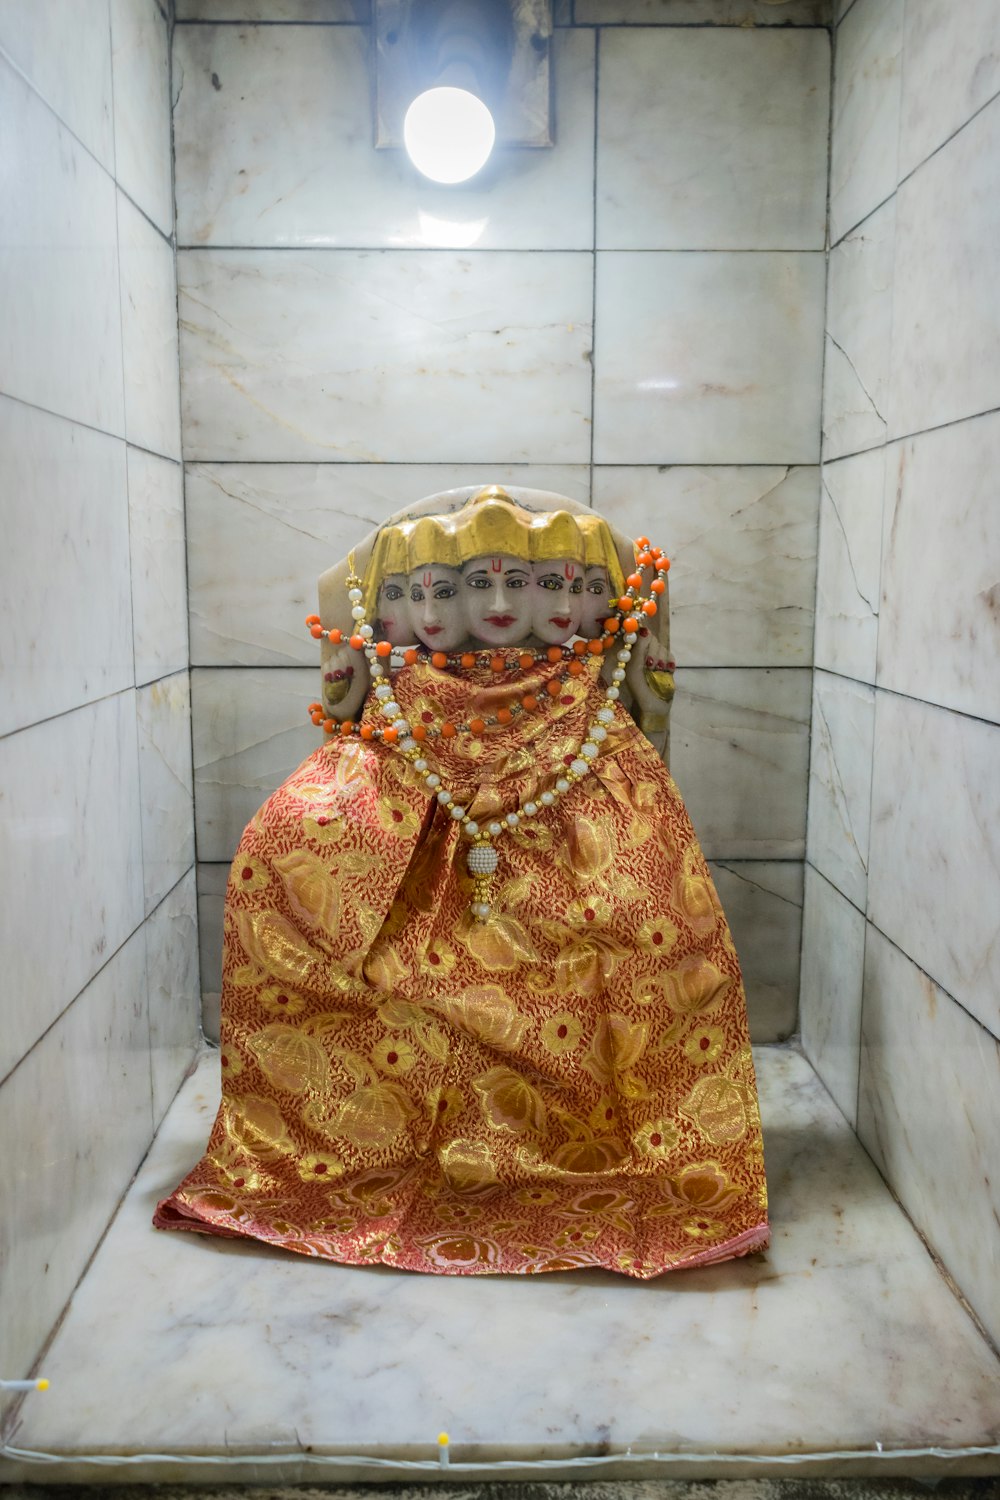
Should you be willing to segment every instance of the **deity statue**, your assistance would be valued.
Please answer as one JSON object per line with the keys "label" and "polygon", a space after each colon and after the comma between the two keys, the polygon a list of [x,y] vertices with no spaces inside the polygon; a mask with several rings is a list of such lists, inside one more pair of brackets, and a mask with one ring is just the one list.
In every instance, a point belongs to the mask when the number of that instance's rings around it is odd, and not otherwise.
{"label": "deity statue", "polygon": [[757,1095],[739,962],[713,882],[675,783],[648,735],[664,733],[673,684],[667,625],[669,559],[645,538],[634,544],[592,511],[558,495],[492,486],[434,496],[389,519],[319,581],[319,612],[306,622],[321,646],[321,696],[309,709],[326,740],[277,789],[246,828],[230,872],[225,903],[220,1107],[205,1156],[155,1212],[157,1227],[260,1239],[309,1256],[448,1274],[515,1273],[605,1267],[640,1279],[750,1253],[768,1244],[767,1201]]}

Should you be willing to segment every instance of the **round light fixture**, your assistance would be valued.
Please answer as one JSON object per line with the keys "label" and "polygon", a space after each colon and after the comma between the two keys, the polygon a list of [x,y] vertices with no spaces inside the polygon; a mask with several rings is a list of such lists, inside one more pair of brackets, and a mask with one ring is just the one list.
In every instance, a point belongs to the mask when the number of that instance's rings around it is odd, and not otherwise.
{"label": "round light fixture", "polygon": [[466,181],[480,170],[491,154],[496,134],[493,116],[481,99],[466,89],[450,86],[439,86],[427,90],[414,99],[406,113],[403,130],[405,147],[413,163],[422,174],[437,183],[454,184]]}

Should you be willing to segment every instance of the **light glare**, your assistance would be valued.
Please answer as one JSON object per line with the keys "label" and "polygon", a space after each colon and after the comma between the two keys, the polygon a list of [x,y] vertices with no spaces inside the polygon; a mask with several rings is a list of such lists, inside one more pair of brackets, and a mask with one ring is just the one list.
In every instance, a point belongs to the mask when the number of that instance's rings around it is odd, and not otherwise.
{"label": "light glare", "polygon": [[437,183],[452,184],[465,181],[481,169],[491,153],[495,139],[495,127],[491,114],[482,100],[466,90],[443,85],[426,91],[411,103],[404,121],[404,142],[410,158],[421,173]]}

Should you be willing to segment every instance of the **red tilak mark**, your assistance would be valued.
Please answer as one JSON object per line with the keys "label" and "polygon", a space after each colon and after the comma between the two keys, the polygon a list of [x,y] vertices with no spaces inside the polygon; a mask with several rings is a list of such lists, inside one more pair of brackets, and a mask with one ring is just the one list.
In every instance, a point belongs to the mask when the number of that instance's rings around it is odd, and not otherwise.
{"label": "red tilak mark", "polygon": [[571,563],[566,563],[564,566],[564,575],[567,580],[572,580],[575,575],[575,565]]}
{"label": "red tilak mark", "polygon": [[425,587],[430,587],[432,580],[432,574],[429,572],[425,572],[423,579],[423,583]]}
{"label": "red tilak mark", "polygon": [[491,559],[491,572],[502,573],[502,558],[498,558],[494,559]]}

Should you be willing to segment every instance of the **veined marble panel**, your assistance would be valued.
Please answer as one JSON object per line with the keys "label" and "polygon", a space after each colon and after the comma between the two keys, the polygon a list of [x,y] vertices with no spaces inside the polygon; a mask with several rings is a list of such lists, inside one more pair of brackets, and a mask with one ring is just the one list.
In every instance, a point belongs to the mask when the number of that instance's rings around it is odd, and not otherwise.
{"label": "veined marble panel", "polygon": [[875,704],[875,689],[825,672],[817,672],[814,679],[807,843],[808,859],[863,912],[867,897],[869,835]]}
{"label": "veined marble panel", "polygon": [[[547,1477],[579,1481],[581,1469],[559,1466],[558,1458],[607,1453],[607,1469],[590,1467],[588,1475],[656,1478],[638,1494],[665,1493],[664,1477],[844,1472],[844,1462],[811,1456],[829,1450],[855,1450],[854,1473],[952,1473],[961,1460],[934,1460],[931,1447],[996,1443],[1000,1414],[998,1363],[805,1060],[791,1049],[763,1048],[756,1053],[774,1240],[766,1254],[640,1283],[589,1271],[534,1277],[449,1277],[323,1264],[262,1245],[151,1230],[152,1204],[177,1183],[203,1150],[219,1098],[218,1052],[208,1052],[171,1111],[45,1362],[56,1399],[26,1403],[17,1445],[69,1456],[61,1478],[96,1478],[71,1456],[82,1451],[176,1454],[245,1453],[244,1463],[225,1470],[227,1480],[261,1481],[254,1454],[288,1450],[280,1481],[371,1482],[372,1470],[305,1468],[300,1451],[367,1453],[389,1461],[379,1476],[414,1482],[414,1473],[391,1468],[392,1458],[431,1460],[420,1476],[436,1490],[437,1434],[446,1424],[455,1461],[549,1458]],[[132,1477],[219,1484],[219,1467],[145,1464]],[[645,1466],[620,1461],[627,1448],[635,1455],[658,1450],[668,1463]],[[924,1449],[922,1459],[894,1457],[897,1447]],[[510,1477],[539,1479],[513,1465]]]}
{"label": "veined marble panel", "polygon": [[155,0],[110,0],[114,92],[115,176],[122,189],[145,211],[168,237],[173,229],[173,206],[169,37],[167,22]]}
{"label": "veined marble panel", "polygon": [[682,666],[794,666],[811,664],[813,644],[819,475],[816,467],[758,466],[701,467],[671,466],[666,468],[602,467],[594,470],[594,505],[631,536],[652,536],[674,560],[670,575],[670,627],[672,652]]}
{"label": "veined marble panel", "polygon": [[665,252],[601,252],[597,257],[596,316],[595,463],[711,464],[720,463],[808,464],[818,461],[825,268],[823,253]]}
{"label": "veined marble panel", "polygon": [[1000,1138],[1000,1044],[882,934],[869,926],[866,954],[858,1128],[862,1142],[993,1338],[1000,1339],[1000,1305],[996,1296],[1000,1274],[1000,1185],[995,1168],[997,1142]]}
{"label": "veined marble panel", "polygon": [[837,28],[834,67],[829,207],[829,239],[832,246],[895,191],[897,183],[897,138],[899,130],[904,0],[857,0]]}
{"label": "veined marble panel", "polygon": [[[181,464],[130,446],[127,450],[135,678],[140,685],[184,668],[188,663],[188,625],[185,541],[184,479]],[[217,555],[216,561],[221,566],[223,558]]]}
{"label": "veined marble panel", "polygon": [[885,450],[878,448],[822,466],[817,583],[815,665],[867,682],[875,681],[878,628]]}
{"label": "veined marble panel", "polygon": [[1000,415],[992,413],[903,440],[887,449],[881,609],[878,644],[878,685],[985,718],[1000,722],[1000,508],[997,503],[996,479],[1000,461]]}
{"label": "veined marble panel", "polygon": [[352,251],[185,251],[178,256],[186,455],[189,459],[346,460],[469,463],[583,463],[590,459],[592,259],[584,253]]}
{"label": "veined marble panel", "polygon": [[121,192],[118,197],[126,431],[129,442],[171,458],[181,457],[177,313],[173,248]]}
{"label": "veined marble panel", "polygon": [[148,918],[144,926],[146,941],[146,962],[154,1129],[158,1126],[175,1095],[201,1043],[199,967],[195,870],[192,866]]}
{"label": "veined marble panel", "polygon": [[135,693],[127,691],[0,739],[0,911],[0,950],[4,955],[5,1016],[0,1031],[0,1075],[1,1079],[141,923],[143,908]]}
{"label": "veined marble panel", "polygon": [[309,465],[190,464],[185,475],[192,660],[196,665],[319,665],[318,648],[303,627],[304,616],[315,609],[318,576],[343,556],[389,514],[431,493],[470,484],[516,484],[555,491],[587,504],[591,496],[588,467],[513,466]]}
{"label": "veined marble panel", "polygon": [[826,174],[830,71],[829,34],[823,29],[700,28],[613,29],[602,34],[597,152],[597,246],[602,249],[810,250],[824,248],[826,225]]}
{"label": "veined marble panel", "polygon": [[946,0],[911,1],[906,7],[904,26],[904,65],[899,157],[900,178],[910,172],[1000,90],[1000,10],[994,0],[964,0],[960,7]]}
{"label": "veined marble panel", "polygon": [[574,14],[577,25],[628,24],[645,25],[658,24],[676,26],[695,24],[727,25],[753,27],[771,25],[826,25],[829,19],[829,0],[575,0]]}
{"label": "veined marble panel", "polygon": [[174,42],[179,243],[189,245],[482,249],[592,249],[593,242],[594,32],[559,30],[552,39],[552,64],[558,79],[558,147],[554,150],[498,150],[483,171],[458,191],[420,176],[403,150],[375,150],[372,143],[370,38],[367,27],[238,27],[224,26],[178,27]]}
{"label": "veined marble panel", "polygon": [[84,8],[75,0],[5,0],[0,9],[0,48],[61,120],[110,173],[114,170],[111,51],[108,0],[95,0]]}
{"label": "veined marble panel", "polygon": [[5,393],[116,435],[124,433],[124,417],[115,190],[113,181],[4,59],[0,57],[0,116],[5,122],[4,226],[0,233],[0,326],[5,334],[0,386]]}
{"label": "veined marble panel", "polygon": [[879,691],[876,696],[868,916],[895,943],[985,1025],[1000,1037],[1000,775],[1000,728],[928,704]]}
{"label": "veined marble panel", "polygon": [[832,248],[829,257],[823,408],[823,460],[873,447],[885,441],[890,367],[893,264],[896,204],[893,196]]}
{"label": "veined marble panel", "polygon": [[901,185],[898,192],[894,290],[893,355],[889,408],[889,437],[902,436],[1000,406],[1000,280],[996,273],[996,248],[1000,240],[1000,98],[995,99]]}
{"label": "veined marble panel", "polygon": [[320,688],[320,672],[316,670],[302,668],[256,669],[197,669],[191,673],[197,851],[199,861],[231,861],[246,825],[269,795],[325,740],[310,720],[306,710]]}
{"label": "veined marble panel", "polygon": [[370,8],[367,0],[176,0],[176,16],[178,21],[197,19],[207,21],[211,20],[256,22],[262,21],[347,22],[364,23],[369,17]]}
{"label": "veined marble panel", "polygon": [[0,489],[4,497],[4,544],[0,552],[0,592],[6,608],[0,654],[3,691],[0,695],[0,735],[133,685],[125,451],[121,441],[0,396]]}
{"label": "veined marble panel", "polygon": [[711,866],[712,875],[735,942],[744,979],[751,1036],[754,1044],[785,1040],[796,1030],[803,895],[803,865],[795,861],[716,861]]}
{"label": "veined marble panel", "polygon": [[[148,1030],[145,1000],[145,944],[141,929],[111,958],[65,1014],[0,1086],[0,1202],[0,1254],[5,1270],[0,1282],[0,1325],[4,1330],[4,1367],[15,1376],[26,1375],[61,1312],[152,1137]],[[92,1373],[106,1355],[94,1356],[97,1340],[85,1362]],[[31,990],[10,986],[22,1008]],[[66,941],[65,929],[49,949],[58,951]]]}
{"label": "veined marble panel", "polygon": [[802,934],[802,956],[799,1004],[802,1048],[852,1127],[856,1127],[866,922],[863,913],[857,909],[809,863],[805,870],[805,899]]}
{"label": "veined marble panel", "polygon": [[198,925],[201,981],[201,1024],[206,1037],[215,1042],[219,1041],[222,976],[222,958],[224,901],[230,867],[228,863],[199,863],[197,869]]}
{"label": "veined marble panel", "polygon": [[175,885],[194,860],[193,787],[191,739],[191,702],[187,670],[140,688],[136,694],[141,799],[145,909],[147,916]]}
{"label": "veined marble panel", "polygon": [[801,860],[805,852],[806,808],[811,673],[804,669],[695,669],[680,671],[671,716],[671,771],[680,789],[705,855],[717,861],[740,859]]}

